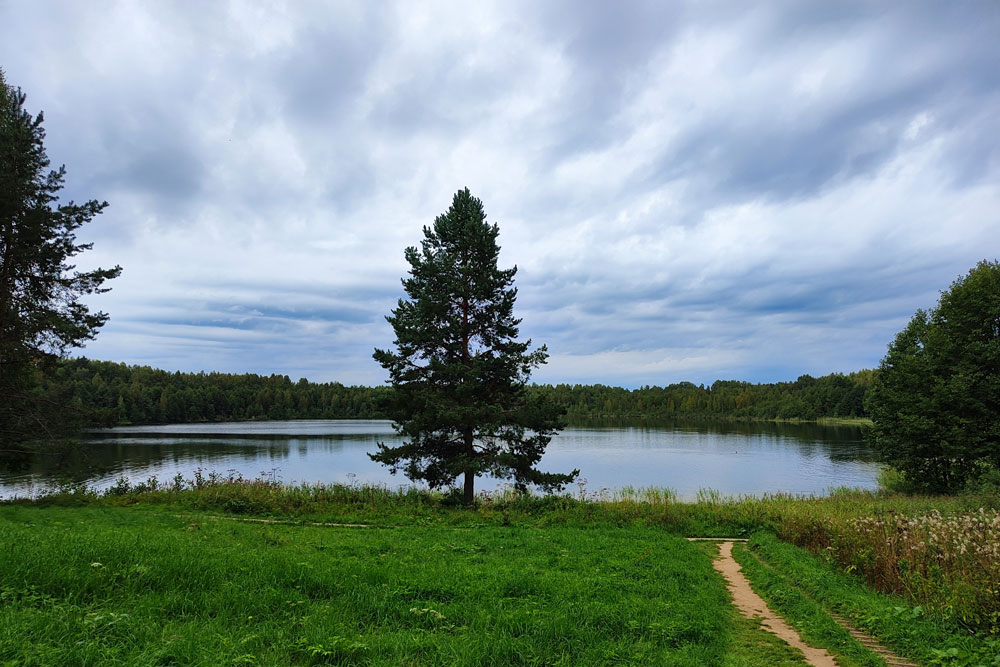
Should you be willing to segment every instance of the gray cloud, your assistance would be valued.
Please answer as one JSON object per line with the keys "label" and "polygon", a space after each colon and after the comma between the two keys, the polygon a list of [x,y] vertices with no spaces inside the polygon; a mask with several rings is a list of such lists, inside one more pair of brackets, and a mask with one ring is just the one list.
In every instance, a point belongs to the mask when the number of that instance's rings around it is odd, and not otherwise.
{"label": "gray cloud", "polygon": [[345,2],[332,4],[142,5],[107,0],[95,3],[10,3],[0,6],[0,21],[12,27],[0,48],[7,79],[25,90],[31,110],[45,110],[50,158],[68,166],[66,199],[109,199],[110,209],[83,233],[97,244],[84,263],[125,266],[112,291],[93,302],[113,318],[84,354],[185,370],[247,371],[376,384],[385,376],[369,355],[392,342],[384,317],[402,294],[403,247],[420,242],[420,229],[446,208],[455,189],[469,185],[501,227],[502,263],[517,264],[522,331],[553,354],[538,380],[635,384],[728,378],[771,380],[872,366],[916,308],[931,306],[948,283],[1000,244],[1000,46],[1000,12],[993,3],[780,3],[759,7],[733,3],[598,2],[434,4]]}

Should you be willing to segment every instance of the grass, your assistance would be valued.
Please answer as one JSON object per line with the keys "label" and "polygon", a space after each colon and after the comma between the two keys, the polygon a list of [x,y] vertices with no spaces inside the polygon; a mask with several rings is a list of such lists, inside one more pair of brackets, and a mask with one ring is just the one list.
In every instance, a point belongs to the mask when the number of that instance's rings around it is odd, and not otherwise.
{"label": "grass", "polygon": [[795,653],[736,615],[704,549],[646,525],[577,527],[529,525],[434,526],[418,522],[391,528],[354,528],[252,523],[172,514],[147,507],[14,507],[0,510],[0,665],[41,665],[292,664],[547,665],[616,664],[720,665],[803,664]]}
{"label": "grass", "polygon": [[897,493],[836,490],[827,497],[802,499],[780,494],[758,498],[729,498],[703,490],[695,503],[679,503],[669,490],[649,488],[590,493],[581,487],[573,496],[524,496],[511,492],[481,495],[475,509],[460,508],[458,496],[417,490],[390,491],[379,487],[320,486],[285,486],[267,479],[245,480],[198,474],[191,480],[175,480],[166,484],[153,479],[135,485],[124,479],[101,495],[85,487],[69,487],[35,499],[14,502],[66,505],[144,505],[327,522],[393,525],[415,521],[448,525],[529,523],[547,525],[587,525],[597,522],[623,523],[644,522],[683,536],[745,536],[764,530],[837,563],[843,570],[864,576],[870,586],[951,615],[973,632],[1000,634],[1000,538],[997,493],[969,494],[958,496],[914,496]]}
{"label": "grass", "polygon": [[786,619],[808,644],[825,648],[835,656],[841,667],[881,667],[885,663],[856,640],[842,627],[814,600],[796,585],[790,583],[778,572],[747,552],[742,545],[736,544],[733,550],[734,557],[741,566],[744,574],[751,582],[753,587],[768,603],[771,609]]}
{"label": "grass", "polygon": [[[828,622],[827,610],[841,614],[856,626],[872,635],[893,651],[926,665],[949,665],[963,667],[1000,665],[1000,637],[975,636],[953,620],[920,605],[914,605],[901,598],[876,593],[859,579],[834,571],[824,559],[763,533],[750,540],[747,549],[734,549],[734,554],[755,587],[766,600],[806,636],[836,641],[839,634]],[[854,649],[845,645],[844,656],[853,661]]]}
{"label": "grass", "polygon": [[[668,490],[646,489],[540,497],[510,493],[482,494],[474,508],[462,508],[454,494],[348,486],[285,486],[266,479],[246,480],[199,474],[192,480],[130,482],[124,479],[103,493],[72,486],[35,498],[0,503],[0,664],[237,664],[245,658],[251,664],[797,664],[797,654],[735,614],[711,565],[711,547],[682,541],[676,536],[753,536],[750,552],[735,552],[763,593],[809,637],[837,654],[845,665],[878,664],[831,622],[826,610],[837,610],[880,637],[898,652],[929,664],[1000,665],[989,656],[997,645],[996,494],[932,497],[839,490],[824,498],[727,498],[707,490],[693,503],[680,503]],[[310,522],[365,524],[370,528],[310,526]],[[210,515],[279,521],[267,524],[218,519]],[[917,620],[935,631],[910,632]]]}
{"label": "grass", "polygon": [[876,589],[896,594],[926,606],[932,606],[972,629],[984,628],[996,635],[1000,624],[1000,511],[982,509],[943,517],[938,510],[909,517],[892,513],[848,520],[830,526],[826,534],[812,537],[810,546],[829,560],[835,561],[844,571],[857,573]]}
{"label": "grass", "polygon": [[827,418],[820,418],[816,420],[816,423],[822,424],[837,425],[871,426],[873,423],[871,419],[866,417],[831,417]]}

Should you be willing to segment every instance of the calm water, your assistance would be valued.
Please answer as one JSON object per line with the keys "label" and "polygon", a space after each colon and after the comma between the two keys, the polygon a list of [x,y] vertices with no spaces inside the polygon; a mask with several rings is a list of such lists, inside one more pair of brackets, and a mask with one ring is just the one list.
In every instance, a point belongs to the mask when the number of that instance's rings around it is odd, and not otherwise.
{"label": "calm water", "polygon": [[[823,494],[835,486],[874,488],[879,467],[871,451],[863,445],[859,428],[761,423],[631,423],[625,424],[595,424],[570,427],[554,438],[539,466],[544,470],[566,472],[578,467],[587,492],[631,486],[669,487],[687,499],[702,489],[714,489],[729,495],[755,495],[778,491],[800,494]],[[135,483],[153,475],[166,482],[179,473],[190,479],[197,469],[246,476],[273,475],[282,482],[371,483],[395,487],[409,483],[405,477],[393,476],[366,456],[380,442],[391,444],[399,442],[388,420],[317,420],[123,427],[90,433],[84,446],[70,453],[42,455],[0,470],[0,496],[27,495],[63,480],[84,481],[103,489],[123,474]],[[503,483],[481,477],[476,489],[492,489]]]}

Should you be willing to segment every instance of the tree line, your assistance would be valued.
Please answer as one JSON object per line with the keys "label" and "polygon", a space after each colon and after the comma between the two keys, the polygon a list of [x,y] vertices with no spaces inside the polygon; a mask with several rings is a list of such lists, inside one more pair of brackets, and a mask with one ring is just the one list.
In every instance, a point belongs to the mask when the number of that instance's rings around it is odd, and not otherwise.
{"label": "tree line", "polygon": [[[41,381],[39,397],[50,404],[67,406],[90,426],[281,419],[389,418],[386,406],[392,387],[349,386],[336,382],[320,383],[278,375],[173,372],[142,366],[80,358],[63,359]],[[835,374],[814,378],[805,374],[793,382],[762,384],[722,380],[707,386],[684,382],[663,387],[647,386],[634,390],[603,385],[530,385],[530,391],[548,397],[571,418],[618,417],[691,417],[753,419],[804,419],[865,417],[864,400],[873,371],[867,370],[844,375]]]}
{"label": "tree line", "polygon": [[80,358],[64,359],[43,380],[43,395],[55,404],[68,405],[73,411],[84,414],[91,425],[107,426],[135,424],[291,419],[376,418],[383,415],[381,406],[388,388],[380,387],[346,386],[337,382],[315,383],[304,379],[294,382],[286,375],[169,372],[149,367]]}
{"label": "tree line", "polygon": [[543,385],[534,389],[550,395],[555,402],[565,408],[569,417],[701,417],[747,419],[791,419],[812,420],[828,418],[866,418],[865,398],[873,373],[870,369],[846,374],[832,374],[817,378],[804,374],[793,382],[763,383],[719,380],[707,386],[684,382],[663,387],[647,386],[632,390],[604,385]]}

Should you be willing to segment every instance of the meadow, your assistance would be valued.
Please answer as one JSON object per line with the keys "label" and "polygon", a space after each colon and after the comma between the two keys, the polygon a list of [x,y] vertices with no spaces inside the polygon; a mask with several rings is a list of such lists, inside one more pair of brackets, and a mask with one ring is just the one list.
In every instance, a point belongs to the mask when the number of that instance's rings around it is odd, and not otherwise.
{"label": "meadow", "polygon": [[[733,645],[760,631],[739,626],[705,554],[695,546],[651,528],[543,529],[532,526],[409,526],[370,528],[272,525],[225,521],[138,509],[18,510],[4,513],[5,563],[0,658],[17,665],[268,664],[677,664],[682,665],[742,664]],[[770,643],[756,655],[781,660],[782,647]]]}
{"label": "meadow", "polygon": [[[81,486],[0,504],[0,665],[332,664],[414,665],[603,664],[730,665],[803,664],[798,654],[737,614],[711,564],[716,545],[682,539],[689,536],[748,536],[750,541],[734,553],[761,594],[811,641],[830,650],[844,666],[885,664],[832,623],[828,612],[836,612],[919,664],[1000,665],[994,594],[976,594],[996,573],[968,567],[987,558],[966,541],[947,539],[978,525],[973,542],[996,546],[996,499],[987,495],[940,498],[843,491],[812,500],[781,497],[730,499],[706,491],[693,503],[678,503],[668,491],[650,488],[559,496],[525,496],[509,493],[482,494],[474,508],[463,508],[450,494],[347,486],[284,486],[270,479],[244,480],[199,475],[192,480],[129,482],[125,480],[101,494]],[[923,557],[913,545],[932,530],[936,546]],[[894,571],[890,553],[903,554],[905,577]]]}

